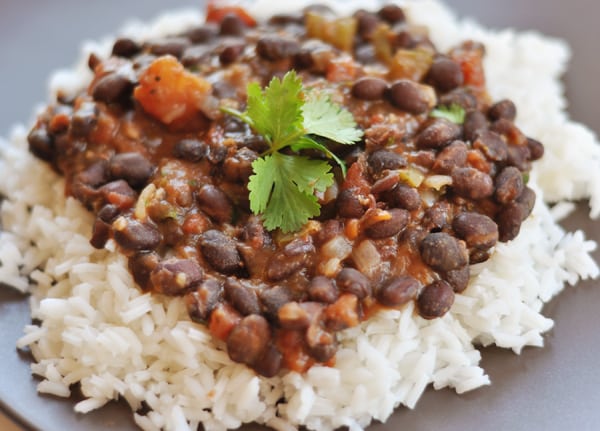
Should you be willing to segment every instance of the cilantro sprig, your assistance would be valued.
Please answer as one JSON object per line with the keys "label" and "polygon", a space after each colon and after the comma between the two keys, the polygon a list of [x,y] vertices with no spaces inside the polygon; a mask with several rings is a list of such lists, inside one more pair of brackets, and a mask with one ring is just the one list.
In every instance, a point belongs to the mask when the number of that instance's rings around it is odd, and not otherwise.
{"label": "cilantro sprig", "polygon": [[[334,178],[330,164],[325,160],[309,158],[297,153],[306,149],[320,151],[339,165],[345,175],[346,165],[322,142],[320,138],[348,145],[354,144],[361,139],[363,133],[357,126],[351,113],[330,101],[329,97],[304,90],[301,80],[292,69],[281,79],[274,77],[263,91],[257,83],[250,83],[247,88],[247,106],[244,112],[229,108],[221,108],[224,112],[237,117],[248,124],[256,132],[264,137],[269,146],[268,150],[252,164],[253,173],[248,183],[250,206],[253,213],[262,215],[265,227],[270,230],[280,229],[284,232],[298,231],[310,218],[320,215],[320,206],[315,193],[324,191],[333,184]],[[292,151],[280,152],[287,148]]]}
{"label": "cilantro sprig", "polygon": [[449,106],[441,106],[433,110],[430,114],[431,117],[438,118],[444,118],[454,123],[459,124],[463,124],[465,119],[465,111],[463,107],[455,103],[454,103]]}

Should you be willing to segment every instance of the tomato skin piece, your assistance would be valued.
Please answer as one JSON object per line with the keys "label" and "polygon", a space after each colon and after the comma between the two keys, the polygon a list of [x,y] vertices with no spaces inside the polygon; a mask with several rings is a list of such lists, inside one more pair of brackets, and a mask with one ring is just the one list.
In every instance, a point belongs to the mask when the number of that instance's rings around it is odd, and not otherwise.
{"label": "tomato skin piece", "polygon": [[206,12],[206,22],[219,24],[227,14],[233,14],[239,17],[248,27],[256,27],[256,21],[243,7],[223,4],[223,1],[215,0],[210,0],[207,5]]}

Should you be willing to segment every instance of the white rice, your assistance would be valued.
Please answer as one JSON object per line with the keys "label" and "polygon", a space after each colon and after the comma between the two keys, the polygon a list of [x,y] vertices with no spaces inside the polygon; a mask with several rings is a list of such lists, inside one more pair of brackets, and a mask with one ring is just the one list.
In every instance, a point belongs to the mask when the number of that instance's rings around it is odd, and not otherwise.
{"label": "white rice", "polygon": [[[114,243],[101,252],[89,246],[92,217],[74,199],[64,197],[63,180],[27,152],[26,128],[18,127],[8,143],[0,140],[1,193],[7,196],[1,212],[4,231],[0,233],[0,281],[31,293],[31,313],[41,324],[27,326],[17,346],[31,349],[36,360],[31,370],[42,378],[38,391],[68,398],[70,385],[79,381],[85,399],[75,405],[76,412],[88,412],[122,396],[135,412],[144,400],[153,411],[146,415],[133,414],[136,422],[143,430],[195,430],[201,422],[207,431],[235,428],[246,422],[261,422],[279,430],[290,430],[302,425],[321,431],[345,425],[351,430],[360,430],[374,419],[385,421],[400,404],[412,409],[429,383],[436,389],[452,386],[459,394],[491,383],[480,364],[480,352],[473,346],[494,344],[519,353],[524,346],[543,346],[543,333],[551,328],[554,322],[541,314],[542,307],[568,283],[574,285],[580,279],[598,277],[599,270],[589,253],[596,247],[582,232],[565,233],[555,220],[566,215],[572,207],[563,203],[552,212],[540,197],[531,217],[524,223],[521,235],[511,243],[498,245],[491,260],[474,268],[470,285],[445,317],[430,321],[418,317],[411,304],[402,311],[384,311],[358,327],[342,332],[336,367],[314,366],[304,375],[289,371],[271,379],[259,377],[246,367],[230,361],[222,344],[214,341],[205,327],[190,322],[182,300],[144,294],[135,287],[123,256],[114,252]],[[509,97],[518,104],[518,124],[527,134],[543,140],[547,153],[531,175],[531,183],[546,202],[590,198],[592,217],[600,214],[600,147],[589,129],[568,120],[560,77],[570,54],[565,43],[532,33],[492,32],[466,21],[458,21],[445,7],[434,1],[409,1],[406,7],[412,20],[430,26],[432,39],[443,50],[469,37],[486,43],[486,71],[493,98]],[[172,33],[202,20],[199,13],[168,14],[149,25],[134,23],[123,32],[140,38]],[[83,55],[78,67],[54,75],[51,91],[78,91],[90,80]],[[87,43],[83,51],[106,55],[112,43]],[[251,10],[275,12],[271,2],[262,0]],[[340,2],[335,4],[350,11],[357,2]]]}

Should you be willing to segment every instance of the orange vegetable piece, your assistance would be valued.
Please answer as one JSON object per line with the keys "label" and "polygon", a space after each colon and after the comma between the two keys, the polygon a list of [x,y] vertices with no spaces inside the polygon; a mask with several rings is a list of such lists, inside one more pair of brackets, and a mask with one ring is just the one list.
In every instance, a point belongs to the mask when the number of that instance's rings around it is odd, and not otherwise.
{"label": "orange vegetable piece", "polygon": [[202,103],[211,92],[211,83],[189,72],[172,56],[164,56],[156,59],[150,65],[140,76],[140,84],[134,89],[134,96],[146,112],[163,123],[177,128],[185,126],[188,122],[193,122],[200,116]]}
{"label": "orange vegetable piece", "polygon": [[243,317],[227,303],[223,304],[220,304],[211,312],[208,325],[210,333],[216,338],[225,341],[233,329]]}
{"label": "orange vegetable piece", "polygon": [[231,14],[237,15],[247,26],[252,27],[256,26],[256,21],[243,7],[223,4],[224,1],[212,0],[208,2],[206,10],[206,22],[220,23],[226,15]]}

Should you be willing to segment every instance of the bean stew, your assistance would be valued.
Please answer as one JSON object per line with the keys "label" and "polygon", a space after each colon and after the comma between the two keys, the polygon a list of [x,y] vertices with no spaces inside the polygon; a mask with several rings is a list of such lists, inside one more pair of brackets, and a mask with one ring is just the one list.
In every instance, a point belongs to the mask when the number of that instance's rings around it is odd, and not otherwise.
{"label": "bean stew", "polygon": [[[412,300],[423,319],[441,318],[468,284],[470,265],[487,260],[497,242],[514,240],[535,204],[535,193],[526,185],[531,162],[543,156],[543,144],[524,135],[515,123],[517,109],[511,100],[492,101],[486,90],[483,67],[484,45],[469,40],[445,53],[437,50],[422,27],[411,25],[400,7],[388,5],[377,11],[360,10],[348,17],[339,17],[323,6],[258,22],[242,8],[209,6],[206,22],[184,32],[156,40],[116,39],[109,58],[89,57],[92,83],[74,98],[62,95],[42,113],[28,136],[30,151],[66,178],[66,194],[74,197],[96,215],[90,242],[99,250],[112,240],[128,260],[133,279],[142,290],[184,298],[192,320],[207,326],[213,336],[225,343],[231,360],[247,365],[263,376],[274,376],[283,368],[303,372],[315,364],[334,364],[339,331],[355,326],[383,308],[401,308]],[[318,89],[350,112],[365,135],[356,146],[329,145],[348,167],[346,175],[331,161],[335,183],[317,196],[322,212],[296,232],[269,231],[250,209],[248,186],[254,162],[266,149],[266,141],[246,124],[219,109],[224,106],[244,111],[247,84],[256,81],[262,86],[294,69],[307,89]],[[458,111],[460,119],[438,114]],[[311,157],[326,157],[303,149]]]}

